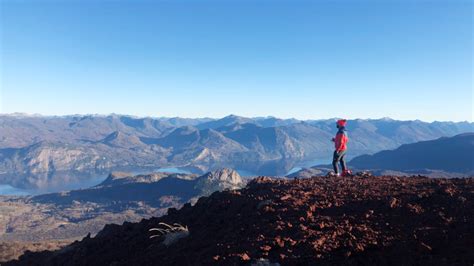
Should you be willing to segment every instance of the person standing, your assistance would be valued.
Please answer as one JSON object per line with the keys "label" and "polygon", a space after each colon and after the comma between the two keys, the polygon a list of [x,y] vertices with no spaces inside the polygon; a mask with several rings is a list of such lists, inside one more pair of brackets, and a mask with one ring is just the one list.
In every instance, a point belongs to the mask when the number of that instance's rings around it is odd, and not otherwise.
{"label": "person standing", "polygon": [[342,119],[337,121],[336,125],[338,129],[336,136],[332,140],[335,144],[335,151],[334,151],[332,164],[336,175],[340,176],[338,165],[340,162],[342,169],[342,175],[344,176],[350,174],[348,170],[346,165],[345,158],[347,148],[348,138],[345,127],[348,120]]}

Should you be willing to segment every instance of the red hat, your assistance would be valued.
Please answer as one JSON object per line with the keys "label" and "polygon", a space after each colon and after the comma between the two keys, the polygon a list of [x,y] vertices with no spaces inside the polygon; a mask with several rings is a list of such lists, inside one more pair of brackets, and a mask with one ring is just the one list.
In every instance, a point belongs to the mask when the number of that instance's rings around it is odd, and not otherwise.
{"label": "red hat", "polygon": [[347,121],[348,120],[342,119],[341,119],[337,121],[337,125],[343,127],[346,125]]}

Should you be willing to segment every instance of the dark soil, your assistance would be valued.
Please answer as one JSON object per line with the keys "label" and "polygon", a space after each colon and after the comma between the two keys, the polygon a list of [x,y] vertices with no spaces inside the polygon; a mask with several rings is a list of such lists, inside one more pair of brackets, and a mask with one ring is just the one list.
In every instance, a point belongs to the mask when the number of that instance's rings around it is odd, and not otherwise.
{"label": "dark soil", "polygon": [[[169,209],[167,216],[145,220],[135,224],[109,225],[94,238],[86,238],[59,251],[34,253],[28,253],[8,265],[242,265],[265,262],[288,265],[474,265],[474,179],[433,179],[422,177],[357,177],[314,177],[309,179],[285,180],[259,178],[249,183],[246,188],[238,191],[217,192],[208,197],[201,198],[195,206],[185,205],[181,210]],[[149,239],[149,229],[158,226],[158,222],[177,223],[188,226],[190,235],[167,247],[162,244],[163,238]]]}

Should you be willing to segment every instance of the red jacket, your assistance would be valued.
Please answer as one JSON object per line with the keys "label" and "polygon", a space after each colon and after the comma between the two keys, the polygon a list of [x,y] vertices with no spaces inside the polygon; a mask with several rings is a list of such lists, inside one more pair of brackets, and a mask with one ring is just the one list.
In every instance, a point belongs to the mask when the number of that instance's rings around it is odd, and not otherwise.
{"label": "red jacket", "polygon": [[342,129],[343,130],[339,130],[334,139],[336,152],[337,151],[343,151],[347,149],[347,145],[348,139],[346,132]]}

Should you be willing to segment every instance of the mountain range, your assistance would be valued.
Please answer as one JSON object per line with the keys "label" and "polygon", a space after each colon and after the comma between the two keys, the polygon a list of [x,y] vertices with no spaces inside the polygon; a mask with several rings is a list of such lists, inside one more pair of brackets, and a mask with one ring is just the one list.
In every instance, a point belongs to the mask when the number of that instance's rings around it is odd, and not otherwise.
{"label": "mountain range", "polygon": [[[376,153],[372,155],[362,155],[355,158],[347,163],[348,167],[354,172],[369,171],[374,174],[381,175],[395,175],[400,176],[415,175],[419,174],[434,177],[459,177],[474,176],[474,133],[465,133],[451,137],[443,137],[435,140],[425,141],[409,144],[405,144],[394,150],[387,150]],[[290,174],[289,177],[295,177],[306,178],[324,174],[332,170],[332,165],[318,165],[310,168],[306,168],[294,173]]]}
{"label": "mountain range", "polygon": [[[140,118],[122,115],[99,116],[95,115],[47,116],[0,115],[0,183],[23,188],[41,188],[75,182],[112,171],[150,171],[164,167],[176,167],[200,174],[223,167],[227,167],[248,172],[254,175],[286,175],[293,167],[309,166],[326,161],[330,161],[333,148],[332,138],[335,133],[335,119],[302,121],[294,119],[280,119],[272,117],[258,118],[248,118],[231,115],[221,119],[149,118]],[[379,119],[371,120],[357,119],[350,120],[347,127],[350,139],[350,149],[349,158],[397,148],[401,145],[474,131],[474,124],[467,122],[444,122],[400,121],[389,119]]]}
{"label": "mountain range", "polygon": [[435,140],[423,141],[411,144],[405,144],[394,150],[383,151],[370,155],[365,155],[359,156],[350,161],[350,165],[359,169],[380,169],[400,171],[410,171],[414,172],[422,170],[436,170],[448,172],[456,172],[474,176],[474,133],[466,133],[450,137],[443,137]]}
{"label": "mountain range", "polygon": [[170,208],[179,208],[187,203],[195,203],[199,197],[209,195],[216,191],[243,188],[246,183],[236,171],[224,168],[203,175],[167,173],[155,173],[135,175],[120,172],[111,174],[100,184],[90,188],[31,196],[0,196],[0,241],[21,241],[28,242],[70,240],[79,238],[89,233],[93,235],[103,228],[104,224],[115,223],[120,224],[126,221],[137,221],[154,216],[162,216]]}

